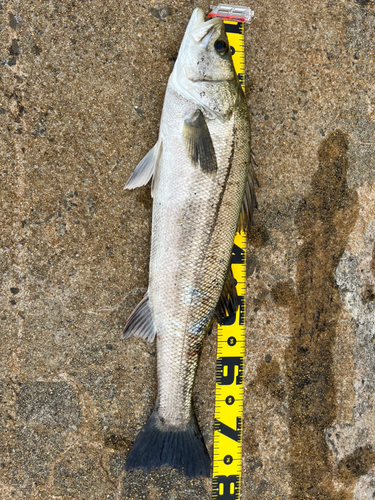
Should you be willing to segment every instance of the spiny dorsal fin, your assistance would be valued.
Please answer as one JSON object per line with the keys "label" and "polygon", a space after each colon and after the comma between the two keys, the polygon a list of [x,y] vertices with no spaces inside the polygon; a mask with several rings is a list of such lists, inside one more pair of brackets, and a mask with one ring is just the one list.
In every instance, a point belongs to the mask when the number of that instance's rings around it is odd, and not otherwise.
{"label": "spiny dorsal fin", "polygon": [[239,304],[238,297],[236,289],[236,281],[233,275],[232,271],[231,266],[229,266],[228,275],[218,302],[215,314],[217,319],[221,325],[225,319],[225,318],[236,312]]}
{"label": "spiny dorsal fin", "polygon": [[142,300],[136,307],[129,317],[126,324],[122,334],[122,338],[127,338],[131,336],[139,337],[143,339],[151,342],[154,340],[156,333],[153,322],[151,311],[149,307],[148,297],[148,293],[146,293]]}
{"label": "spiny dorsal fin", "polygon": [[124,189],[132,189],[146,185],[158,169],[161,157],[162,147],[162,141],[159,139],[157,143],[153,147],[143,158],[139,163],[130,177],[126,184]]}
{"label": "spiny dorsal fin", "polygon": [[255,185],[260,186],[256,178],[253,166],[257,166],[252,150],[250,156],[251,160],[249,166],[245,190],[244,197],[240,214],[239,221],[237,227],[238,232],[247,230],[253,223],[253,213],[255,208],[257,208],[257,202],[254,189]]}
{"label": "spiny dorsal fin", "polygon": [[183,128],[183,136],[187,152],[192,162],[195,166],[199,165],[203,172],[210,174],[214,174],[217,170],[217,163],[214,148],[208,127],[202,112],[198,109],[191,118],[185,118]]}

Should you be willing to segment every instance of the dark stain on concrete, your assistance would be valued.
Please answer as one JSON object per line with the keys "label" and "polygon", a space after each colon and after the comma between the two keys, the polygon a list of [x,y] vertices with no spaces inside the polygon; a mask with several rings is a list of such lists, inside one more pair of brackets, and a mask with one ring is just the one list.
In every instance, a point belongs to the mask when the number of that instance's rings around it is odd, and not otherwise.
{"label": "dark stain on concrete", "polygon": [[368,473],[368,472],[373,466],[375,462],[375,452],[370,445],[367,445],[362,447],[357,448],[354,452],[342,459],[338,465],[339,473],[342,479],[350,482],[359,477]]}
{"label": "dark stain on concrete", "polygon": [[[342,304],[334,281],[335,269],[345,249],[349,235],[353,228],[358,214],[358,199],[356,191],[349,189],[347,182],[348,161],[347,156],[347,140],[343,133],[337,130],[322,141],[318,152],[319,166],[313,177],[310,193],[299,203],[295,218],[295,223],[304,242],[299,253],[296,281],[296,298],[291,302],[290,317],[293,338],[288,346],[285,357],[287,374],[287,384],[290,401],[290,466],[292,491],[290,499],[297,500],[307,499],[344,500],[346,494],[335,492],[333,485],[333,467],[323,431],[332,424],[336,417],[336,398],[334,380],[332,372],[332,350],[336,333],[336,321]],[[284,285],[272,292],[273,296],[282,302]]]}
{"label": "dark stain on concrete", "polygon": [[248,452],[250,456],[249,461],[252,465],[252,468],[255,469],[263,465],[260,459],[259,444],[256,438],[254,427],[252,423],[245,419],[244,421],[243,444],[243,448]]}
{"label": "dark stain on concrete", "polygon": [[362,299],[365,304],[371,302],[375,300],[375,288],[374,286],[369,284],[365,289],[362,295]]}
{"label": "dark stain on concrete", "polygon": [[13,39],[12,42],[11,46],[9,49],[10,56],[11,55],[18,56],[20,53],[20,48],[17,39]]}
{"label": "dark stain on concrete", "polygon": [[9,14],[9,25],[13,30],[17,30],[19,24],[16,16],[12,14]]}
{"label": "dark stain on concrete", "polygon": [[156,18],[161,21],[165,21],[168,16],[169,18],[172,14],[172,9],[168,6],[166,7],[158,7],[160,8],[155,7],[151,7],[148,9],[151,15],[152,15]]}
{"label": "dark stain on concrete", "polygon": [[266,227],[261,224],[254,222],[254,226],[250,227],[248,238],[249,241],[251,241],[252,246],[257,248],[266,246],[270,238],[269,232]]}
{"label": "dark stain on concrete", "polygon": [[366,7],[370,2],[370,0],[355,0],[355,3],[359,4],[362,7]]}
{"label": "dark stain on concrete", "polygon": [[257,496],[263,496],[263,493],[265,493],[268,491],[269,483],[269,482],[265,480],[261,480],[256,491]]}
{"label": "dark stain on concrete", "polygon": [[246,258],[246,272],[247,276],[251,276],[254,272],[258,264],[258,260],[255,254],[247,253]]}
{"label": "dark stain on concrete", "polygon": [[292,279],[285,282],[280,282],[276,284],[271,291],[271,295],[276,304],[281,307],[286,307],[295,302],[295,296],[294,283]]}
{"label": "dark stain on concrete", "polygon": [[263,467],[263,463],[260,458],[261,457],[256,457],[252,456],[248,459],[247,464],[247,466],[250,471],[253,472],[257,470],[258,468],[262,468]]}
{"label": "dark stain on concrete", "polygon": [[124,437],[116,434],[110,434],[106,436],[104,440],[105,446],[113,449],[117,451],[129,451],[133,444],[133,442],[131,442]]}
{"label": "dark stain on concrete", "polygon": [[266,301],[269,294],[270,293],[269,290],[264,287],[260,287],[260,290],[256,297],[253,300],[254,308],[254,312],[256,312],[263,306]]}
{"label": "dark stain on concrete", "polygon": [[262,396],[263,396],[267,393],[280,400],[284,399],[285,395],[285,382],[282,377],[279,363],[273,359],[271,355],[267,354],[264,359],[257,368],[257,375],[249,386],[251,392],[256,392]]}

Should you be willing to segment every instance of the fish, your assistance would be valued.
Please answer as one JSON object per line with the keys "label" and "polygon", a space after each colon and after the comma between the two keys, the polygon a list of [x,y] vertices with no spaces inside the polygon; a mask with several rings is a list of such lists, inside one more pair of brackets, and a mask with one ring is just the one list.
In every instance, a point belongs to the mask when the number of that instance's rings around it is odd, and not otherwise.
{"label": "fish", "polygon": [[215,317],[220,322],[239,306],[230,264],[235,230],[245,230],[251,224],[256,201],[254,189],[256,179],[251,159],[249,113],[245,97],[234,68],[230,48],[222,19],[216,18],[205,21],[203,9],[196,8],[190,17],[166,90],[157,142],[136,167],[124,188],[131,189],[146,185],[152,178],[151,193],[153,198],[151,247],[148,290],[128,319],[123,332],[123,338],[135,336],[152,342],[156,337],[158,390],[154,411],[134,442],[125,464],[125,470],[143,469],[147,474],[152,469],[168,465],[189,477],[210,477],[210,458],[192,407],[192,391],[204,337],[212,328]]}

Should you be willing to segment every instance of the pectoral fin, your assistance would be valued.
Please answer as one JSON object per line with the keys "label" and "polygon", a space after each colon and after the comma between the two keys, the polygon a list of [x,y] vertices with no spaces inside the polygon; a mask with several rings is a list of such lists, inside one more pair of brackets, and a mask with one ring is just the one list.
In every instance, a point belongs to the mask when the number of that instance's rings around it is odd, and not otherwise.
{"label": "pectoral fin", "polygon": [[191,118],[185,118],[183,128],[183,136],[186,150],[192,162],[195,166],[199,165],[203,172],[207,174],[214,174],[217,170],[217,162],[214,148],[208,127],[202,112],[198,109]]}
{"label": "pectoral fin", "polygon": [[255,208],[257,208],[257,202],[254,189],[254,186],[259,184],[256,178],[253,166],[256,165],[253,152],[251,150],[251,160],[249,166],[245,190],[243,202],[237,229],[237,232],[244,231],[250,227],[253,223],[253,213]]}
{"label": "pectoral fin", "polygon": [[162,145],[162,141],[159,139],[157,143],[154,146],[144,157],[139,163],[130,177],[125,186],[125,189],[132,189],[146,185],[149,181],[153,175],[155,175],[158,170],[159,164],[161,159]]}

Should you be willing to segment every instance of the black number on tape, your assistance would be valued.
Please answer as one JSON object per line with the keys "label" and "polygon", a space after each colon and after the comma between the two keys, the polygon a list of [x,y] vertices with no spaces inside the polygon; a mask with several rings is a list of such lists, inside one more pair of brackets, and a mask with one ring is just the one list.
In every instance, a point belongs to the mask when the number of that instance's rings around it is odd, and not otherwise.
{"label": "black number on tape", "polygon": [[214,428],[215,431],[219,431],[222,434],[236,442],[239,442],[241,437],[242,421],[241,417],[237,417],[236,422],[236,429],[234,429],[223,423],[215,419]]}
{"label": "black number on tape", "polygon": [[230,475],[228,476],[220,475],[213,478],[213,488],[214,498],[222,500],[235,500],[239,493],[239,475]]}
{"label": "black number on tape", "polygon": [[242,357],[222,357],[217,359],[216,383],[220,385],[231,385],[235,381],[236,385],[242,384],[243,380],[243,375],[244,361]]}
{"label": "black number on tape", "polygon": [[232,250],[232,254],[231,263],[234,264],[243,264],[245,260],[245,251],[241,248],[235,244],[234,243]]}

